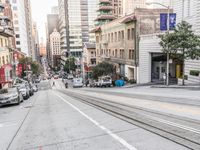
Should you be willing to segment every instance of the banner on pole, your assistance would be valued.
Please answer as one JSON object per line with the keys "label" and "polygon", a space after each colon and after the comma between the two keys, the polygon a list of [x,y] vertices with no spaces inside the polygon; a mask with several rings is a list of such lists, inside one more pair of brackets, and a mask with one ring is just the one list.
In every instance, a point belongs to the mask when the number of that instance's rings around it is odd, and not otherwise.
{"label": "banner on pole", "polygon": [[160,30],[163,31],[167,31],[167,30],[169,26],[169,30],[174,30],[176,26],[176,13],[170,13],[169,18],[169,25],[167,25],[168,23],[168,14],[166,13],[161,13],[160,16]]}

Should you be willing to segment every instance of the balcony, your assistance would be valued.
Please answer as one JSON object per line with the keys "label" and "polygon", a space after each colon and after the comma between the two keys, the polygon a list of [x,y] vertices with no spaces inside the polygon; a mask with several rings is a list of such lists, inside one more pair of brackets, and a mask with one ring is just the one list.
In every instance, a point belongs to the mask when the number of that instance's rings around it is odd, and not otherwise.
{"label": "balcony", "polygon": [[12,27],[8,26],[3,26],[5,27],[0,26],[0,35],[7,37],[13,37],[14,36],[14,32]]}
{"label": "balcony", "polygon": [[107,0],[99,0],[100,4],[112,4],[111,1]]}
{"label": "balcony", "polygon": [[110,14],[101,14],[97,17],[96,21],[101,20],[113,20],[117,18],[113,15],[111,14]]}
{"label": "balcony", "polygon": [[103,11],[108,10],[109,11],[113,10],[113,6],[99,6],[99,11]]}

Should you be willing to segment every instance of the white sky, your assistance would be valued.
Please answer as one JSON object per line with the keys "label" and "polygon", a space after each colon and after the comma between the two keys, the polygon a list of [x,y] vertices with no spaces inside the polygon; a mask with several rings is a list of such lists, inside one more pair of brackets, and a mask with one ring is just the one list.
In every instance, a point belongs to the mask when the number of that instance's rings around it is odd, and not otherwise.
{"label": "white sky", "polygon": [[45,43],[46,41],[46,37],[45,24],[47,21],[47,14],[50,14],[51,12],[51,7],[59,5],[58,4],[58,0],[31,0],[32,14],[33,22],[34,20],[37,24],[38,31],[39,35],[39,39],[41,43],[41,38],[45,39],[44,40]]}

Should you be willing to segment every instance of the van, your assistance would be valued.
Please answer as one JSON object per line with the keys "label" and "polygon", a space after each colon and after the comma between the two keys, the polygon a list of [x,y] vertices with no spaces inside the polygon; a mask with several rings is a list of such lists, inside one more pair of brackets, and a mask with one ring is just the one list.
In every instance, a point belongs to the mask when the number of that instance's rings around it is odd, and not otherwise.
{"label": "van", "polygon": [[74,78],[73,81],[73,88],[79,87],[83,87],[83,79],[81,78]]}

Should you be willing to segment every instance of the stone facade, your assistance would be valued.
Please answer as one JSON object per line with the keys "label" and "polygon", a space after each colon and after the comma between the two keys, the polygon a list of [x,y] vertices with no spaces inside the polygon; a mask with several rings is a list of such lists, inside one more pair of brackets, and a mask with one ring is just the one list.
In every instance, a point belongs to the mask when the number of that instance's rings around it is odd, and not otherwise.
{"label": "stone facade", "polygon": [[102,25],[100,28],[96,29],[96,45],[97,63],[104,61],[106,61],[112,63],[116,68],[116,72],[120,75],[129,79],[136,79],[135,62],[135,22],[132,20],[127,22],[126,19],[130,17],[130,18],[134,16],[133,15],[132,13],[131,15],[120,18],[112,21],[112,22]]}

